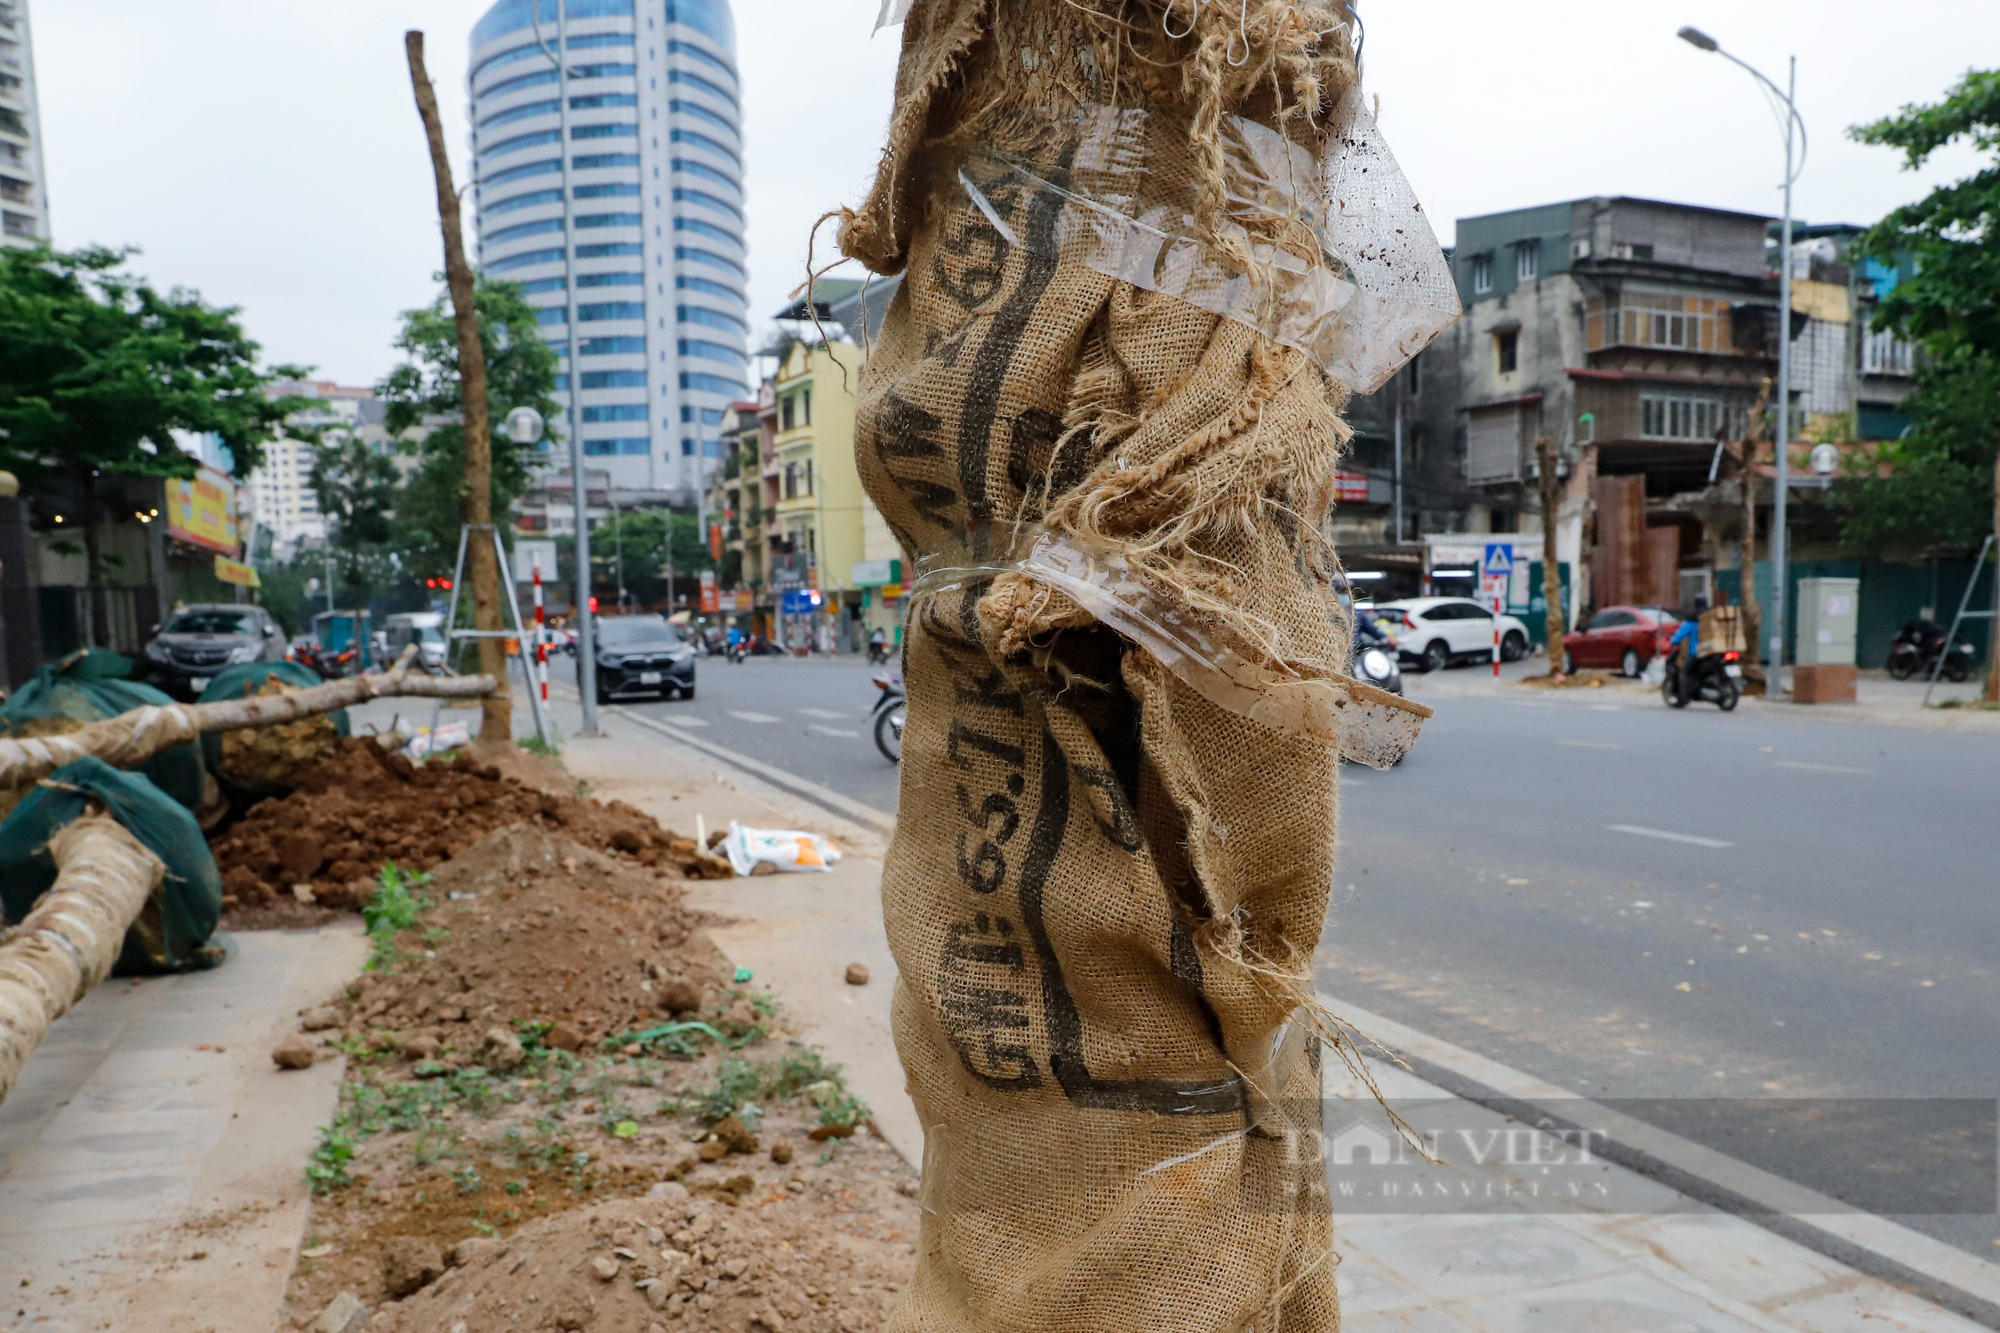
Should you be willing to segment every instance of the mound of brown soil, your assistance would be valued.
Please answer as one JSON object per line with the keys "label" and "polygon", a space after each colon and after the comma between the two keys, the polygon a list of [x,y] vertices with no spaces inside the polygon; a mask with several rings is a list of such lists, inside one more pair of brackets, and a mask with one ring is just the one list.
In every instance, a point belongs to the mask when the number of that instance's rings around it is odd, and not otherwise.
{"label": "mound of brown soil", "polygon": [[669,1197],[636,1199],[571,1210],[530,1224],[509,1240],[471,1246],[465,1263],[403,1301],[384,1307],[368,1327],[396,1333],[429,1333],[450,1328],[632,1331],[663,1327],[735,1333],[867,1333],[878,1328],[910,1271],[917,1209],[886,1177],[849,1172],[845,1189],[796,1177],[732,1208],[665,1185]]}
{"label": "mound of brown soil", "polygon": [[432,881],[416,890],[436,904],[419,925],[396,939],[380,965],[349,986],[343,999],[313,1018],[374,1046],[454,1065],[483,1063],[478,1050],[488,1030],[521,1022],[550,1024],[546,1044],[565,1049],[594,1048],[604,1037],[656,1026],[678,1012],[709,1010],[711,1021],[752,1026],[755,1013],[731,1015],[721,1007],[728,981],[722,961],[683,901],[678,883],[616,856],[594,851],[536,822],[494,830],[439,868]]}
{"label": "mound of brown soil", "polygon": [[330,907],[355,907],[367,899],[384,861],[420,872],[441,863],[495,827],[531,823],[648,866],[666,866],[690,878],[727,875],[726,864],[706,854],[689,839],[662,829],[652,818],[622,803],[601,803],[532,786],[468,754],[418,765],[363,738],[341,739],[330,758],[289,795],[260,802],[212,842],[234,927],[270,924],[243,910],[304,900],[295,886],[305,885],[310,901]]}

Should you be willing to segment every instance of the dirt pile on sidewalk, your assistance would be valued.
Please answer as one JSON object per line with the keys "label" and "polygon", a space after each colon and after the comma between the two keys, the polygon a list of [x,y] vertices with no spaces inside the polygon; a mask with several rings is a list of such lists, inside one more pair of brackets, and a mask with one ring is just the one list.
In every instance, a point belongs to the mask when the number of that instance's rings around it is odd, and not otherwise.
{"label": "dirt pile on sidewalk", "polygon": [[664,1195],[577,1209],[531,1224],[509,1240],[472,1245],[465,1264],[378,1317],[369,1327],[397,1333],[424,1333],[453,1327],[627,1331],[661,1327],[752,1333],[863,1333],[880,1327],[910,1271],[916,1209],[890,1182],[876,1173],[848,1171],[844,1180],[815,1168],[816,1179],[772,1180],[734,1207],[668,1185]]}
{"label": "dirt pile on sidewalk", "polygon": [[373,1050],[460,1066],[485,1062],[479,1050],[490,1028],[526,1026],[547,1045],[574,1051],[696,1011],[734,1038],[742,1038],[759,1019],[749,1002],[719,1007],[730,989],[727,971],[674,882],[616,856],[593,851],[534,822],[494,830],[444,865],[413,892],[435,904],[419,930],[376,948],[377,965],[348,987],[344,998],[312,1017]]}
{"label": "dirt pile on sidewalk", "polygon": [[302,902],[296,886],[305,885],[312,903],[331,908],[354,908],[369,897],[374,877],[387,860],[407,870],[428,871],[494,828],[522,822],[557,831],[587,846],[613,852],[647,866],[666,866],[690,878],[724,874],[723,864],[632,807],[539,789],[470,754],[420,765],[384,750],[369,738],[340,739],[331,757],[296,792],[260,802],[213,841],[233,927],[279,924],[260,920],[256,909]]}
{"label": "dirt pile on sidewalk", "polygon": [[868,1114],[814,1050],[783,1038],[771,998],[742,984],[704,935],[675,878],[594,849],[534,821],[493,830],[421,883],[385,882],[369,913],[402,928],[376,930],[370,968],[331,1004],[301,1015],[312,1041],[350,1056],[340,1107],[307,1171],[318,1196],[288,1305],[302,1327],[343,1290],[386,1312],[371,1329],[481,1328],[646,1330],[653,1322],[703,1330],[872,1330],[913,1265],[918,1226],[913,1173],[869,1128]]}

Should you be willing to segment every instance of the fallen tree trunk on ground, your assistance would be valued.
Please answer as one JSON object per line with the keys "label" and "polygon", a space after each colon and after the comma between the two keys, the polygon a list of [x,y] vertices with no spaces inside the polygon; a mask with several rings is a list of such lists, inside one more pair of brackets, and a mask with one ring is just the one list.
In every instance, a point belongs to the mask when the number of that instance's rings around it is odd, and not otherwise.
{"label": "fallen tree trunk on ground", "polygon": [[206,733],[283,723],[386,696],[479,697],[496,689],[495,679],[490,675],[438,678],[409,675],[413,647],[387,672],[373,676],[357,676],[283,694],[257,695],[211,704],[146,706],[62,735],[0,740],[0,787],[31,782],[77,759],[94,756],[121,768],[134,766],[167,748]]}
{"label": "fallen tree trunk on ground", "polygon": [[28,1056],[40,1045],[52,1023],[107,976],[119,955],[126,933],[164,877],[164,864],[113,818],[91,814],[57,831],[49,846],[60,872],[54,886],[0,945],[0,1101],[5,1099]]}

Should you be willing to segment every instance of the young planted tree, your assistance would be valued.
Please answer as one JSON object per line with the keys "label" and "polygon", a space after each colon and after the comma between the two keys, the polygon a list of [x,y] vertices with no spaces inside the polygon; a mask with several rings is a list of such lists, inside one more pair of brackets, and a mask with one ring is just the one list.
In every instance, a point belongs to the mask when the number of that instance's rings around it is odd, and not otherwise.
{"label": "young planted tree", "polygon": [[288,413],[310,406],[311,400],[267,394],[270,380],[308,374],[303,366],[258,367],[258,346],[243,332],[234,309],[209,306],[196,294],[177,288],[164,293],[122,267],[132,252],[93,247],[70,252],[0,247],[0,467],[18,474],[27,493],[59,484],[83,506],[79,524],[91,584],[101,581],[96,525],[102,517],[97,483],[104,474],[173,477],[193,476],[197,465],[174,441],[175,431],[214,434],[232,453],[240,477],[253,472]]}
{"label": "young planted tree", "polygon": [[[1916,429],[1888,450],[1889,476],[1864,482],[1845,499],[1856,535],[1931,531],[1930,545],[1976,546],[1985,533],[2000,532],[2000,393],[2000,71],[1971,71],[1935,105],[1907,105],[1897,113],[1849,132],[1860,142],[1898,149],[1913,171],[1946,146],[1964,141],[1987,158],[1981,169],[1889,214],[1866,235],[1863,249],[1878,259],[1912,269],[1878,303],[1875,323],[1919,342],[1931,354],[1910,405]],[[1989,511],[1969,529],[1957,495],[1976,479],[1990,499]],[[2000,703],[2000,641],[1990,654],[1986,698]]]}

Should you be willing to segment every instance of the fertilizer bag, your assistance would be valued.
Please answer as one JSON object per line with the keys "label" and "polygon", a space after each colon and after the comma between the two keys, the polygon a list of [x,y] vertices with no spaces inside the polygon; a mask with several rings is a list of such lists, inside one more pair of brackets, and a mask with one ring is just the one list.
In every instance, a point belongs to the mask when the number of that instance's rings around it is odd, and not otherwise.
{"label": "fertilizer bag", "polygon": [[1330,1330],[1339,1325],[1319,1123],[1322,1063],[1355,1058],[1348,1033],[1312,999],[1311,968],[1333,876],[1338,762],[1393,763],[1429,711],[1343,677],[1349,634],[1327,527],[1350,391],[1372,389],[1458,312],[1434,239],[1362,110],[1346,13],[1297,0],[1170,8],[1143,0],[918,0],[909,7],[889,142],[871,195],[842,221],[841,247],[876,273],[903,275],[860,381],[855,447],[863,482],[917,571],[908,616],[901,806],[883,880],[884,918],[899,968],[895,1038],[926,1133],[920,1267],[889,1327],[901,1333]]}
{"label": "fertilizer bag", "polygon": [[223,906],[219,871],[194,816],[142,774],[122,771],[92,757],[62,767],[39,783],[0,824],[0,904],[10,922],[22,921],[37,899],[53,886],[58,872],[47,845],[56,832],[98,804],[165,864],[165,877],[127,934],[116,970],[121,973],[173,972],[212,967],[221,961],[222,951],[211,943]]}

